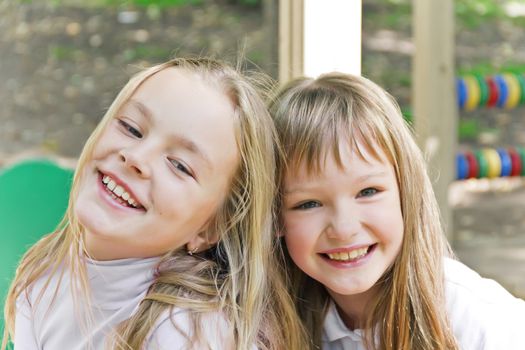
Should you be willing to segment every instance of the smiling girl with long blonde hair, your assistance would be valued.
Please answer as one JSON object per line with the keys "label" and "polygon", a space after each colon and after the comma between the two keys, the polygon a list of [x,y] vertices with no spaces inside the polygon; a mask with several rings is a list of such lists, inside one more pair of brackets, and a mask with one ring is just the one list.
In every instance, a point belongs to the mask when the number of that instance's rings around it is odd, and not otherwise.
{"label": "smiling girl with long blonde hair", "polygon": [[[303,349],[301,326],[295,317],[293,306],[271,260],[276,249],[272,232],[272,202],[275,190],[274,171],[274,129],[264,103],[248,78],[226,64],[207,58],[188,59],[178,58],[142,71],[132,78],[119,94],[87,142],[78,162],[66,215],[57,230],[41,239],[23,257],[8,295],[5,310],[7,329],[17,349],[239,349]],[[5,349],[8,339],[6,332],[2,343]]]}

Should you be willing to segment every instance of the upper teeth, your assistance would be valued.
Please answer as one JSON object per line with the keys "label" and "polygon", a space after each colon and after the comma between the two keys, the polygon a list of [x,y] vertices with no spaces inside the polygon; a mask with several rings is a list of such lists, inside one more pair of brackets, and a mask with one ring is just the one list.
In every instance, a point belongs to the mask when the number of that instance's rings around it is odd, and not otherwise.
{"label": "upper teeth", "polygon": [[362,248],[356,249],[348,252],[344,252],[330,253],[327,254],[330,259],[335,260],[346,260],[355,259],[364,256],[368,251],[368,247],[364,247]]}
{"label": "upper teeth", "polygon": [[116,196],[121,198],[125,201],[127,201],[131,206],[136,207],[138,206],[137,202],[135,201],[127,191],[125,191],[123,187],[119,185],[112,179],[109,176],[105,175],[102,179],[102,181],[110,191],[112,191]]}

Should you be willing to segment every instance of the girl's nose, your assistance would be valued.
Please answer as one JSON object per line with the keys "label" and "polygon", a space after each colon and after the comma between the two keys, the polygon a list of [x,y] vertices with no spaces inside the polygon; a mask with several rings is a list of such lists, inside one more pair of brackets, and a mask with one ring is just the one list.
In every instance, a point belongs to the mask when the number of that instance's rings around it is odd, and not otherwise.
{"label": "girl's nose", "polygon": [[361,223],[357,212],[348,210],[339,210],[334,212],[332,217],[326,230],[326,232],[329,238],[342,241],[348,241],[352,239],[352,237],[358,234],[361,227]]}
{"label": "girl's nose", "polygon": [[122,162],[133,172],[140,176],[140,177],[147,178],[151,176],[151,170],[150,165],[151,159],[151,155],[147,154],[144,147],[129,147],[123,148],[119,151],[119,157]]}

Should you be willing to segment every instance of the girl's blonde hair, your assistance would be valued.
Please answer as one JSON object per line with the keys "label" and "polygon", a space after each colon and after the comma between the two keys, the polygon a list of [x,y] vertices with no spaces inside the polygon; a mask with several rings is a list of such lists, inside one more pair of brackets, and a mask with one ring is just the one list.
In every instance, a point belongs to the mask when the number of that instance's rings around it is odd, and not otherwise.
{"label": "girl's blonde hair", "polygon": [[[2,348],[6,347],[8,331],[13,336],[16,300],[32,283],[46,272],[57,273],[62,265],[67,265],[72,275],[78,277],[71,285],[73,295],[80,293],[89,301],[89,283],[87,279],[82,244],[82,226],[75,215],[74,206],[84,168],[101,134],[108,123],[144,81],[161,70],[171,67],[176,67],[196,74],[228,96],[235,110],[237,143],[240,155],[240,161],[232,179],[229,194],[213,219],[209,229],[210,234],[219,233],[220,239],[216,246],[204,253],[190,256],[182,249],[169,252],[162,257],[157,269],[155,279],[135,314],[119,326],[110,346],[117,349],[140,349],[160,314],[173,307],[188,308],[191,312],[195,331],[192,338],[202,346],[203,340],[198,338],[202,331],[199,326],[199,313],[221,310],[231,324],[234,333],[236,349],[245,350],[254,345],[261,349],[298,349],[302,347],[303,332],[292,302],[278,274],[273,255],[280,253],[272,229],[273,214],[272,205],[275,192],[275,129],[263,101],[249,78],[224,63],[208,58],[178,58],[139,72],[126,84],[88,140],[79,159],[73,182],[69,204],[65,216],[56,232],[44,237],[28,251],[22,259],[8,294],[5,310],[6,327]],[[214,344],[212,338],[207,345]]]}
{"label": "girl's blonde hair", "polygon": [[[412,349],[458,349],[445,311],[443,257],[451,254],[450,248],[443,234],[438,209],[423,157],[394,99],[380,87],[366,78],[338,73],[329,73],[314,79],[303,78],[290,82],[278,92],[270,107],[285,155],[277,158],[281,184],[287,170],[295,171],[300,164],[305,164],[310,172],[322,171],[322,165],[326,156],[333,156],[337,163],[342,166],[339,150],[339,141],[348,142],[359,153],[359,145],[366,147],[375,157],[379,157],[378,148],[386,155],[394,167],[398,183],[404,226],[404,236],[401,250],[392,266],[377,283],[381,285],[379,294],[367,307],[367,316],[363,324],[366,330],[365,342],[368,348],[385,350]],[[312,347],[321,348],[322,325],[329,303],[329,295],[322,285],[299,270],[287,256],[294,297],[301,316],[312,340]],[[281,206],[283,193],[279,193],[276,205]]]}

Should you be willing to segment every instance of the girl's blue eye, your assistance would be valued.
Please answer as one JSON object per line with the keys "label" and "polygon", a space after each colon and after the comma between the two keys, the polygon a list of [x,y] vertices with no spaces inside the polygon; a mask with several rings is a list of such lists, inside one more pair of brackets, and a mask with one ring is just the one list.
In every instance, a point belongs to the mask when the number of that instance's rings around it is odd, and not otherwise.
{"label": "girl's blue eye", "polygon": [[140,139],[143,137],[142,133],[137,129],[129,124],[123,120],[119,120],[119,124],[131,135]]}
{"label": "girl's blue eye", "polygon": [[176,169],[191,177],[194,177],[190,170],[180,162],[176,160],[172,159],[170,159],[170,161]]}
{"label": "girl's blue eye", "polygon": [[360,191],[358,197],[370,197],[378,193],[378,190],[375,188],[367,188]]}
{"label": "girl's blue eye", "polygon": [[292,208],[294,210],[306,210],[316,208],[321,206],[321,204],[319,202],[315,201],[306,201],[308,202],[304,202]]}

